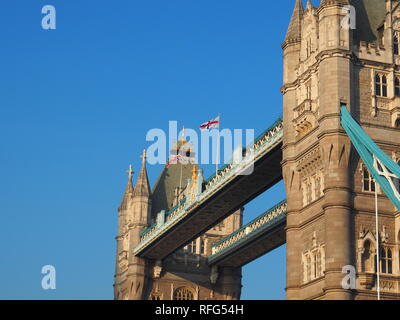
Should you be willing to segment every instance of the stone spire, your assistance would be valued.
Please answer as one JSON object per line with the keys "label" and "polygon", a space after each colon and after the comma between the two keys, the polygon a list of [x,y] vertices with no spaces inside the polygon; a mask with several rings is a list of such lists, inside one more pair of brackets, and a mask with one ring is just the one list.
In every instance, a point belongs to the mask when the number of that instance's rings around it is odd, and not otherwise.
{"label": "stone spire", "polygon": [[125,190],[124,196],[123,196],[119,210],[126,210],[129,202],[132,198],[134,191],[132,183],[132,179],[134,172],[132,168],[132,165],[130,165],[128,172],[127,170],[128,176],[128,183]]}
{"label": "stone spire", "polygon": [[134,197],[139,196],[151,197],[150,196],[150,188],[146,167],[146,160],[147,158],[146,153],[146,149],[145,151],[144,149],[142,157],[141,155],[142,161],[142,166],[137,182],[133,195]]}
{"label": "stone spire", "polygon": [[311,0],[307,0],[306,9],[307,10],[309,10],[313,8],[312,1]]}
{"label": "stone spire", "polygon": [[295,6],[290,22],[288,29],[286,34],[285,41],[291,41],[300,40],[301,36],[301,21],[304,11],[302,3],[302,0],[296,0]]}

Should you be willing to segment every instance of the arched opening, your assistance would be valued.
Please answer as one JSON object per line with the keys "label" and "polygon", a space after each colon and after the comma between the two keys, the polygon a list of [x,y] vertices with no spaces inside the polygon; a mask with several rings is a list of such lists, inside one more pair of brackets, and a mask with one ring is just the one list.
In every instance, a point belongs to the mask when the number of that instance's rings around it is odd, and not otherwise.
{"label": "arched opening", "polygon": [[395,124],[395,128],[400,128],[400,118],[398,118],[397,120],[396,118]]}
{"label": "arched opening", "polygon": [[397,35],[398,34],[394,34],[393,39],[393,52],[395,55],[399,55],[399,39]]}
{"label": "arched opening", "polygon": [[362,268],[362,272],[370,273],[373,272],[372,265],[371,243],[369,240],[368,240],[367,239],[364,243],[362,256],[361,258],[362,262],[361,266]]}
{"label": "arched opening", "polygon": [[178,288],[174,293],[174,300],[194,300],[194,296],[192,291],[188,288],[184,287],[182,288]]}

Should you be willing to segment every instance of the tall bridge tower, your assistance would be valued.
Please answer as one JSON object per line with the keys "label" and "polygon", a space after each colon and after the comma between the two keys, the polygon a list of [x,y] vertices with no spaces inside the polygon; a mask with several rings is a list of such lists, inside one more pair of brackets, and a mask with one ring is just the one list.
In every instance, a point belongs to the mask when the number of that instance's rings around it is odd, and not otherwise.
{"label": "tall bridge tower", "polygon": [[[152,190],[148,179],[146,165],[146,153],[142,155],[142,165],[135,188],[132,183],[133,171],[130,167],[128,182],[118,213],[118,226],[116,263],[114,287],[114,298],[120,300],[235,300],[240,299],[241,291],[241,267],[233,268],[227,267],[215,268],[208,265],[207,259],[211,254],[213,245],[240,228],[242,224],[242,209],[237,210],[231,215],[189,243],[183,246],[164,259],[159,260],[140,257],[133,255],[133,250],[140,242],[143,235],[152,227],[162,224],[175,209],[185,205],[203,186],[203,176],[202,171],[194,161],[194,154],[187,148],[188,142],[182,138],[171,151],[171,162],[165,166]],[[173,160],[177,155],[186,154],[187,151],[192,160],[188,165]]]}
{"label": "tall bridge tower", "polygon": [[[400,9],[398,0],[322,0],[316,9],[309,0],[304,8],[301,0],[295,0],[295,7],[283,45],[284,61],[283,110],[284,119],[283,154],[282,165],[288,203],[286,235],[287,247],[287,299],[376,299],[377,282],[376,275],[375,188],[378,188],[379,218],[380,265],[382,298],[390,299],[398,297],[400,285],[399,252],[400,238],[400,214],[375,184],[350,142],[340,123],[340,103],[346,104],[353,116],[379,146],[397,162],[400,158],[400,72],[399,63]],[[356,289],[346,290],[342,285],[344,266],[354,266],[356,273]],[[351,4],[350,11],[343,8]],[[354,21],[355,29],[351,28]]]}

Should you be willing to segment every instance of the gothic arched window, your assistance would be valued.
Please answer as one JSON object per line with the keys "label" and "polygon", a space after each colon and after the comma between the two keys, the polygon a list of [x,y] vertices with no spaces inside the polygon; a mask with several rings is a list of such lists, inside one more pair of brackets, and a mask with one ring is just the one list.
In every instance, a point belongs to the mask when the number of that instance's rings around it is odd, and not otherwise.
{"label": "gothic arched window", "polygon": [[400,118],[398,118],[395,122],[395,128],[400,128]]}
{"label": "gothic arched window", "polygon": [[175,291],[174,296],[174,300],[194,300],[194,296],[192,291],[190,289],[186,288],[179,288]]}
{"label": "gothic arched window", "polygon": [[395,55],[399,55],[399,38],[397,34],[394,34],[393,41],[393,52]]}

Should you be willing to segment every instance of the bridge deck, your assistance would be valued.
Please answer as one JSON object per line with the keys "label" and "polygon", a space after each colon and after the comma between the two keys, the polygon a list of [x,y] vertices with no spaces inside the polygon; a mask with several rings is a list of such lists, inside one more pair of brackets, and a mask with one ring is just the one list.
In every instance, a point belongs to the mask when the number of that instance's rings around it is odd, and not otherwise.
{"label": "bridge deck", "polygon": [[208,262],[211,265],[215,265],[231,267],[240,267],[252,261],[282,245],[286,242],[286,235],[285,231],[287,202],[283,201],[274,207],[255,219],[212,247],[213,255],[209,257]]}
{"label": "bridge deck", "polygon": [[[238,163],[229,164],[219,171],[217,175],[208,180],[203,191],[196,195],[196,199],[191,202],[183,201],[167,215],[161,212],[157,224],[150,227],[142,234],[140,243],[134,250],[134,255],[151,259],[163,259],[213,227],[234,212],[255,198],[282,179],[282,170],[281,166],[282,154],[281,148],[282,144],[283,129],[282,120],[278,120],[275,124],[263,132],[247,150],[246,155],[250,154],[254,157],[248,157]],[[254,165],[254,169],[251,175],[239,175],[250,165]]]}

